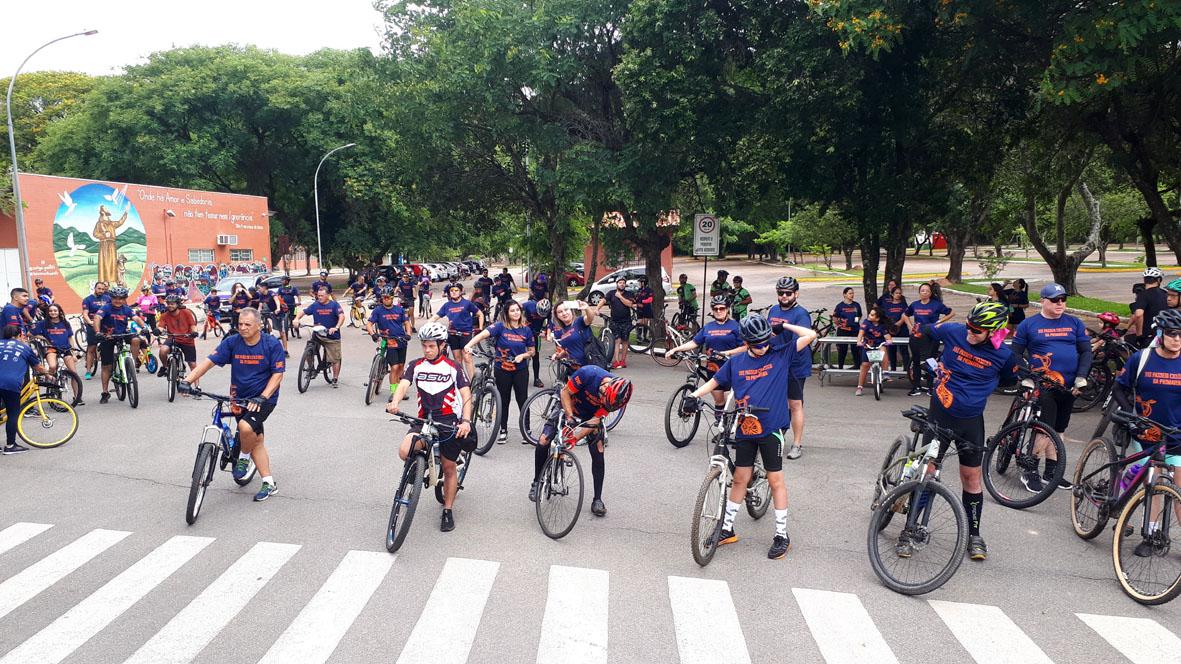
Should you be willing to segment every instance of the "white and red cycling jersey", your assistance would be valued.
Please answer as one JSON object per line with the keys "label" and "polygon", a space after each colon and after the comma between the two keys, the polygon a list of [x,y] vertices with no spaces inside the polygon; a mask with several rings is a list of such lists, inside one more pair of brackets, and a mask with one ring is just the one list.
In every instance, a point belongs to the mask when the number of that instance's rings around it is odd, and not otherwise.
{"label": "white and red cycling jersey", "polygon": [[418,417],[426,419],[429,413],[434,421],[451,422],[459,418],[463,411],[463,403],[459,390],[469,385],[466,375],[458,365],[446,356],[441,354],[432,362],[420,357],[408,363],[404,377],[417,389]]}

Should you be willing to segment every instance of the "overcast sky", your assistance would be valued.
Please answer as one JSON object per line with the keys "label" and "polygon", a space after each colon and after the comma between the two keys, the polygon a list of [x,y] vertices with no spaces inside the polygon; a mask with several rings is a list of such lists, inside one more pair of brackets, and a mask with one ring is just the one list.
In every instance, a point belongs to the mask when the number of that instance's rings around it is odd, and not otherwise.
{"label": "overcast sky", "polygon": [[23,71],[72,70],[97,75],[117,73],[126,65],[142,63],[151,52],[192,45],[251,44],[292,54],[303,54],[327,47],[342,49],[364,47],[380,53],[381,15],[372,8],[372,0],[106,0],[0,0],[0,16],[6,28],[4,38],[0,40],[0,77],[10,76],[29,53],[49,40],[86,29],[99,29],[97,35],[77,37],[55,44],[36,54]]}

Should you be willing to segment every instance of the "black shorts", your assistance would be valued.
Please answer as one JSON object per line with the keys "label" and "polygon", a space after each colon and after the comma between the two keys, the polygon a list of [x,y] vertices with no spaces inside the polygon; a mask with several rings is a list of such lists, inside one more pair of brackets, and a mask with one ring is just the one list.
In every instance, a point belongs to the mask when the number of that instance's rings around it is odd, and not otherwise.
{"label": "black shorts", "polygon": [[98,342],[98,353],[101,366],[113,366],[115,362],[115,355],[114,351],[115,347],[115,342],[111,340]]}
{"label": "black shorts", "polygon": [[807,378],[805,377],[800,378],[792,377],[788,381],[788,399],[793,400],[802,401],[804,394],[804,385]]}
{"label": "black shorts", "polygon": [[1042,389],[1039,402],[1041,409],[1040,421],[1049,424],[1057,433],[1065,433],[1072,413],[1071,409],[1076,397],[1070,391],[1054,389]]}
{"label": "black shorts", "polygon": [[391,366],[400,365],[405,363],[406,355],[407,351],[405,342],[401,342],[397,347],[387,346],[385,353],[385,359],[388,365]]}
{"label": "black shorts", "polygon": [[471,340],[473,335],[470,332],[465,334],[450,333],[448,336],[447,343],[452,352],[462,351],[466,344]]}
{"label": "black shorts", "polygon": [[[453,462],[457,461],[461,452],[470,452],[475,450],[478,442],[474,427],[469,435],[466,439],[459,439],[453,435],[449,438],[439,440],[440,454],[445,458]],[[409,428],[408,433],[415,434],[421,433],[422,429],[422,423],[414,423]],[[440,429],[440,435],[444,434]]]}
{"label": "black shorts", "polygon": [[628,340],[633,327],[631,320],[630,319],[626,321],[620,321],[610,320],[609,327],[616,341]]}
{"label": "black shorts", "polygon": [[[960,465],[964,467],[976,468],[981,467],[985,440],[984,418],[982,414],[974,417],[966,418],[956,418],[947,413],[938,402],[937,398],[933,397],[930,404],[931,421],[943,427],[951,430],[971,443],[967,445],[957,441],[958,459]],[[929,441],[925,439],[924,444]]]}
{"label": "black shorts", "polygon": [[401,297],[399,301],[401,307],[407,310],[407,312],[412,314],[413,310],[413,298]]}
{"label": "black shorts", "polygon": [[196,363],[196,349],[195,345],[185,345],[179,344],[167,345],[165,346],[170,349],[170,352],[177,350],[181,352],[185,362],[190,363]]}
{"label": "black shorts", "polygon": [[265,403],[260,406],[259,411],[251,412],[242,405],[240,414],[234,414],[238,422],[246,422],[257,435],[262,435],[264,432],[264,423],[274,409],[276,404]]}
{"label": "black shorts", "polygon": [[92,326],[85,326],[85,339],[88,347],[95,345],[97,342],[97,335]]}
{"label": "black shorts", "polygon": [[766,472],[777,472],[782,470],[783,452],[783,440],[776,434],[770,434],[761,438],[743,439],[738,439],[734,441],[736,467],[754,467],[756,451],[761,455]]}

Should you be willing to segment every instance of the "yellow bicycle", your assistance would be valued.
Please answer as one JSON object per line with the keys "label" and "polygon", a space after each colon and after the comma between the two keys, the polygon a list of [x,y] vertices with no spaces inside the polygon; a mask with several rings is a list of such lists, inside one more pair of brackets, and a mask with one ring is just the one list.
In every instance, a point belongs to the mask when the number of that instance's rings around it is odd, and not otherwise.
{"label": "yellow bicycle", "polygon": [[[71,439],[77,431],[78,423],[77,413],[70,404],[56,397],[44,396],[39,391],[39,383],[35,380],[27,381],[21,391],[21,404],[18,415],[17,430],[20,438],[31,446],[42,449],[54,448],[63,445]],[[4,407],[0,407],[0,423],[5,423],[9,415]]]}

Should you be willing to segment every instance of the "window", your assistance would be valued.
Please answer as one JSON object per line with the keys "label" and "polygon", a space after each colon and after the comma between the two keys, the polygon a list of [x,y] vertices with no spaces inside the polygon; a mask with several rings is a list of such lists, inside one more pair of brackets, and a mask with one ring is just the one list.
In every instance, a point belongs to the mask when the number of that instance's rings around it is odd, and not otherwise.
{"label": "window", "polygon": [[212,263],[214,260],[214,249],[188,249],[188,263]]}
{"label": "window", "polygon": [[253,249],[230,249],[230,260],[233,262],[238,262],[253,261]]}

